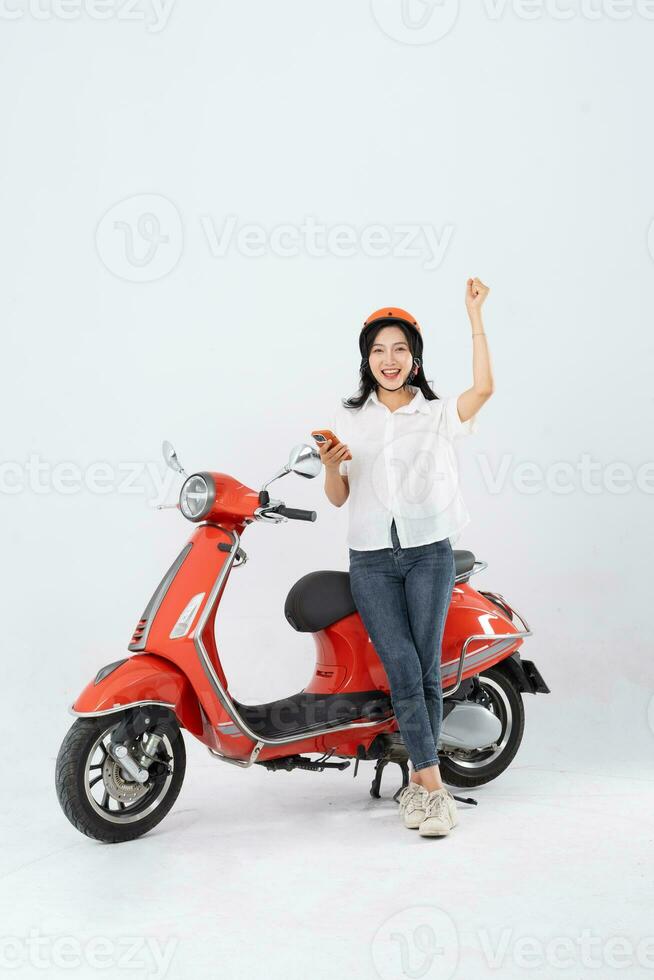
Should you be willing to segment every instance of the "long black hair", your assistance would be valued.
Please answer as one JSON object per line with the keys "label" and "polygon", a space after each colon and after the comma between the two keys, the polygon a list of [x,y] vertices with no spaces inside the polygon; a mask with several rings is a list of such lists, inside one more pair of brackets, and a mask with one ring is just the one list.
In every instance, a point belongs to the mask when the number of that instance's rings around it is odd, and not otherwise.
{"label": "long black hair", "polygon": [[386,320],[377,320],[361,331],[359,342],[359,346],[361,354],[359,391],[355,394],[346,399],[342,399],[343,406],[350,409],[357,409],[362,407],[372,390],[376,390],[378,384],[369,366],[368,360],[371,349],[380,330],[389,325],[400,327],[405,336],[413,358],[419,359],[419,369],[413,379],[405,381],[404,388],[409,384],[420,389],[426,400],[432,400],[440,398],[431,388],[426,378],[422,361],[423,348],[422,337],[419,331],[402,321],[390,318]]}

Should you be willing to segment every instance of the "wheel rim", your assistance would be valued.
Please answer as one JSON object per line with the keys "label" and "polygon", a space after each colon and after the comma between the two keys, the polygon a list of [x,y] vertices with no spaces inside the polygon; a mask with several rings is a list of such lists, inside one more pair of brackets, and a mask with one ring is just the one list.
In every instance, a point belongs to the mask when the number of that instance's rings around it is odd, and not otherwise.
{"label": "wheel rim", "polygon": [[[87,754],[84,766],[84,787],[87,799],[94,811],[106,821],[116,824],[127,824],[142,820],[154,811],[166,796],[174,775],[174,754],[169,736],[164,733],[158,748],[156,761],[150,766],[152,774],[144,785],[128,779],[118,763],[110,758],[106,744],[119,723],[115,722],[98,736]],[[129,745],[130,751],[138,747],[138,739]],[[166,758],[161,757],[164,750]]]}
{"label": "wheel rim", "polygon": [[449,759],[458,767],[468,770],[475,770],[489,765],[503,753],[510,739],[514,723],[513,714],[510,703],[505,691],[496,681],[489,677],[479,676],[479,682],[489,696],[491,704],[489,710],[498,717],[502,725],[502,733],[496,748],[491,750],[456,750],[449,754]]}

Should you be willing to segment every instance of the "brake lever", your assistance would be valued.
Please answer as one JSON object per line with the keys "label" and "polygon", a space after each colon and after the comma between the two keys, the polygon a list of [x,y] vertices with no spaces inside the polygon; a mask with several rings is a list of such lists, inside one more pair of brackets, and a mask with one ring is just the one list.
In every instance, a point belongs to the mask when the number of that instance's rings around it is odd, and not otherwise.
{"label": "brake lever", "polygon": [[289,520],[273,509],[279,506],[284,506],[284,501],[272,498],[268,498],[268,502],[256,508],[254,512],[254,517],[264,522],[273,523],[278,523]]}
{"label": "brake lever", "polygon": [[269,508],[257,508],[255,511],[255,517],[265,522],[272,523],[279,523],[289,520],[285,516],[280,514],[274,510],[270,510]]}

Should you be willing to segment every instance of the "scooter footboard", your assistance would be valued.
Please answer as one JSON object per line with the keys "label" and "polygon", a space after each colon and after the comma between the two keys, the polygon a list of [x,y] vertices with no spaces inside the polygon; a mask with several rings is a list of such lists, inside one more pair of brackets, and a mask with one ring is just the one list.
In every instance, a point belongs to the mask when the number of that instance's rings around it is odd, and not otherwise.
{"label": "scooter footboard", "polygon": [[86,717],[106,715],[141,705],[151,704],[169,708],[176,716],[180,724],[194,735],[199,736],[203,734],[203,722],[198,699],[187,677],[176,665],[162,657],[152,654],[139,654],[100,668],[94,679],[84,689],[68,710],[72,715]]}

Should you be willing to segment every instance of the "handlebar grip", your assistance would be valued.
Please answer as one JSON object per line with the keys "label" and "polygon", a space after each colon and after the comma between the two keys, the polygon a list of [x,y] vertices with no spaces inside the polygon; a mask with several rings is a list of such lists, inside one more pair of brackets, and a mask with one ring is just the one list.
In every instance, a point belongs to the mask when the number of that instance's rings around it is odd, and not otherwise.
{"label": "handlebar grip", "polygon": [[279,514],[293,520],[316,521],[317,513],[318,512],[294,508],[290,508],[282,505],[275,509]]}

